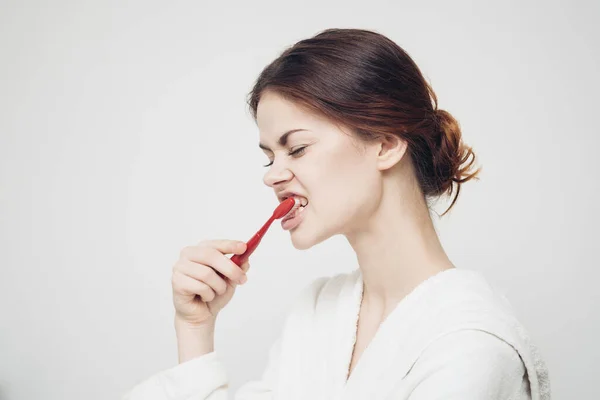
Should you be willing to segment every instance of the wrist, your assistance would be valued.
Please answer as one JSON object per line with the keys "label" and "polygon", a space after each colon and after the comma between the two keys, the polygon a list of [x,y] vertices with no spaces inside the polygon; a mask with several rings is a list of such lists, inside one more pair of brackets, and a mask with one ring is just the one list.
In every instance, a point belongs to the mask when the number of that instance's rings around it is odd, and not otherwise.
{"label": "wrist", "polygon": [[194,324],[175,318],[175,325],[179,364],[209,353],[214,352],[214,321],[210,321],[200,324]]}
{"label": "wrist", "polygon": [[185,331],[195,331],[200,332],[214,330],[216,323],[216,317],[212,317],[204,321],[198,323],[192,322],[187,321],[181,318],[176,314],[174,318],[174,324],[176,331],[184,330]]}

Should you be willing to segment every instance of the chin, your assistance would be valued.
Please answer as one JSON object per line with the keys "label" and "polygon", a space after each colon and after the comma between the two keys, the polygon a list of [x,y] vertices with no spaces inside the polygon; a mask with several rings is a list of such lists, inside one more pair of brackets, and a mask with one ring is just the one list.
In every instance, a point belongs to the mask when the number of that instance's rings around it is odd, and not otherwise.
{"label": "chin", "polygon": [[293,246],[298,250],[306,250],[328,239],[332,235],[326,235],[312,231],[301,229],[303,228],[302,224],[290,231],[290,234]]}
{"label": "chin", "polygon": [[315,245],[315,244],[311,237],[307,236],[300,235],[299,232],[291,232],[290,234],[292,242],[293,245],[295,249],[300,250],[305,250],[309,249]]}

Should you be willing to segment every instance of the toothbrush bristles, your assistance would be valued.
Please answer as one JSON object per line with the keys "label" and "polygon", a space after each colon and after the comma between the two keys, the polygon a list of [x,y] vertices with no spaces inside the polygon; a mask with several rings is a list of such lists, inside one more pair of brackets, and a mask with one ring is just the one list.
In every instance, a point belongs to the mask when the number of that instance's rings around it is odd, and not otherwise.
{"label": "toothbrush bristles", "polygon": [[301,201],[297,198],[294,198],[294,204],[290,210],[286,214],[286,216],[291,214],[295,212],[301,205]]}

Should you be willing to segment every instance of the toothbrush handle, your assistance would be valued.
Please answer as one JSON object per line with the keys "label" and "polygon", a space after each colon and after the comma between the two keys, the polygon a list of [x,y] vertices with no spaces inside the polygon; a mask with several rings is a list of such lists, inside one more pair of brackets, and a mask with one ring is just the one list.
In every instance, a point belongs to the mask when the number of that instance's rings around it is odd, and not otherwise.
{"label": "toothbrush handle", "polygon": [[245,263],[257,247],[261,240],[263,236],[264,232],[258,231],[247,243],[247,248],[245,252],[241,254],[237,254],[233,255],[230,259],[237,265],[241,267],[241,265]]}
{"label": "toothbrush handle", "polygon": [[255,250],[275,218],[271,217],[255,234],[247,243],[247,248],[245,252],[241,254],[236,254],[229,258],[237,265],[240,266],[246,262],[250,256]]}

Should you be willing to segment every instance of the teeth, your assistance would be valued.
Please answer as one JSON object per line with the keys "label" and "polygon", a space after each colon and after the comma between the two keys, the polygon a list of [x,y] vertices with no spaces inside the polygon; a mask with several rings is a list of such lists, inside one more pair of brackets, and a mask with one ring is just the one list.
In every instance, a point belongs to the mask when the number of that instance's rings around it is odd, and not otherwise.
{"label": "teeth", "polygon": [[306,206],[308,204],[308,200],[306,198],[296,197],[297,200],[299,200],[299,205],[302,207]]}
{"label": "teeth", "polygon": [[284,220],[293,218],[303,211],[303,210],[308,204],[308,200],[304,198],[296,197],[294,197],[296,201],[296,203],[288,213],[285,217]]}
{"label": "teeth", "polygon": [[[293,207],[299,207],[297,206],[304,207],[308,204],[308,200],[306,198],[298,196],[293,196],[296,202],[295,206]],[[287,198],[287,197],[283,199],[284,200],[288,199]]]}

